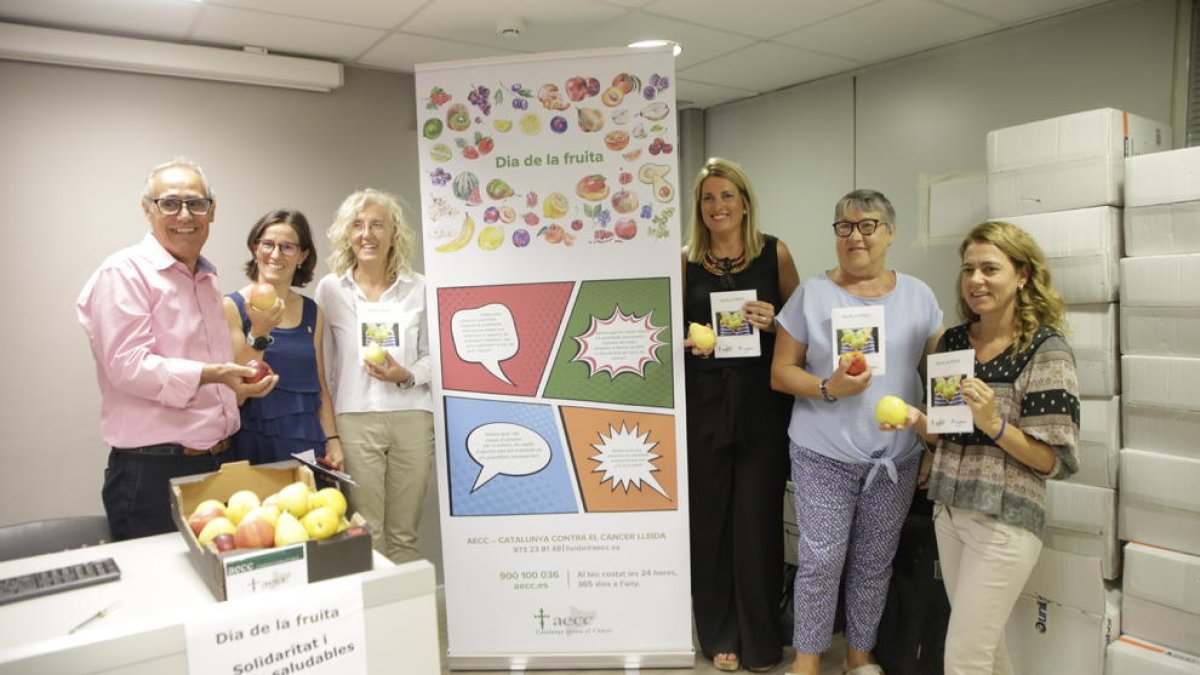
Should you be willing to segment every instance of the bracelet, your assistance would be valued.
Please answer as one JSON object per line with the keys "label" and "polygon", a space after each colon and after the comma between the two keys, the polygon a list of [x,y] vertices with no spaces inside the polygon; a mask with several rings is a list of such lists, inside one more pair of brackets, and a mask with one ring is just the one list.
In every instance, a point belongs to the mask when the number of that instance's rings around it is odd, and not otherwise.
{"label": "bracelet", "polygon": [[326,440],[340,439],[340,435],[334,434],[336,435],[327,435]]}
{"label": "bracelet", "polygon": [[1007,424],[1007,420],[1005,418],[1001,418],[1002,424],[998,433],[994,437],[990,437],[993,443],[997,443],[1001,440],[1005,433]]}

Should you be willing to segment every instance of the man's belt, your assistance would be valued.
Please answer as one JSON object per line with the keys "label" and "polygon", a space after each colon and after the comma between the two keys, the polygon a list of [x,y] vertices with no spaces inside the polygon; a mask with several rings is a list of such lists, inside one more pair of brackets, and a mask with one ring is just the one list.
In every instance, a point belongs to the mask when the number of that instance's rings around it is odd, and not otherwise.
{"label": "man's belt", "polygon": [[113,448],[122,452],[131,452],[143,454],[178,456],[190,456],[217,455],[223,453],[231,447],[231,439],[227,437],[209,448],[201,449],[186,447],[180,444],[159,444],[130,448]]}

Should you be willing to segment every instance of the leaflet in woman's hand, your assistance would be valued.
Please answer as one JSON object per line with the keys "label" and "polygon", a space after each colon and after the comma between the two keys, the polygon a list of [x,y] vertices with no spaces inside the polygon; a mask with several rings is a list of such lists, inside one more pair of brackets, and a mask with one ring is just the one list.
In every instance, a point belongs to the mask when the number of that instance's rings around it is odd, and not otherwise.
{"label": "leaflet in woman's hand", "polygon": [[928,355],[927,362],[926,403],[928,432],[936,434],[945,433],[970,433],[974,427],[971,410],[966,404],[961,393],[961,384],[963,379],[974,376],[975,350],[967,349]]}
{"label": "leaflet in woman's hand", "polygon": [[712,325],[717,335],[717,344],[714,354],[715,358],[728,358],[757,357],[761,355],[761,346],[758,332],[745,315],[744,305],[748,302],[757,300],[757,292],[753,289],[710,293],[710,302],[713,315]]}

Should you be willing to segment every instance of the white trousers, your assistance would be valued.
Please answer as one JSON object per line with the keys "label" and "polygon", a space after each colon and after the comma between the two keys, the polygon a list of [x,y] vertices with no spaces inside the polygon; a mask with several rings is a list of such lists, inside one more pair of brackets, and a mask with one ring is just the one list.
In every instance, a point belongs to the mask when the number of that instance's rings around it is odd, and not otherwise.
{"label": "white trousers", "polygon": [[1032,532],[976,511],[948,507],[940,503],[935,505],[934,518],[940,563],[945,587],[952,609],[945,643],[944,670],[945,675],[1009,675],[1013,672],[1004,641],[1005,627],[1017,599],[1040,555],[1043,542]]}

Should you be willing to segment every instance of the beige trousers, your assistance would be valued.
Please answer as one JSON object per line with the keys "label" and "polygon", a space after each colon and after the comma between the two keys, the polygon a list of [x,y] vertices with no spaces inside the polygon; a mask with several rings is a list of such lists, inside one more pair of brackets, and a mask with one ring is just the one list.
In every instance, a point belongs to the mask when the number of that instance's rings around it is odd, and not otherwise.
{"label": "beige trousers", "polygon": [[359,485],[349,487],[350,508],[364,516],[371,530],[374,548],[397,564],[423,558],[417,547],[417,535],[433,454],[434,442],[432,413],[420,410],[388,412],[348,413],[337,415],[337,425],[344,454],[346,470]]}
{"label": "beige trousers", "polygon": [[943,672],[947,675],[1009,675],[1013,672],[1004,641],[1005,628],[1014,605],[1040,554],[1043,542],[1031,532],[976,511],[948,507],[939,503],[934,506],[935,529],[944,584],[952,609],[946,637]]}

